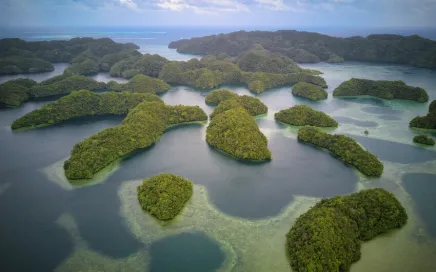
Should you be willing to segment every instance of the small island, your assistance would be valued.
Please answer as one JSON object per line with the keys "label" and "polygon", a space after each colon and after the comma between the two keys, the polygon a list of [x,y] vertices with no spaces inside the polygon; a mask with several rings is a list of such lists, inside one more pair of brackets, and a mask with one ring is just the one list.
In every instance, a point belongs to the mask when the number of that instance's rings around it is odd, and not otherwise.
{"label": "small island", "polygon": [[238,97],[239,96],[235,93],[226,89],[219,89],[221,90],[216,90],[211,92],[206,96],[205,101],[206,104],[215,106],[216,105],[220,104],[222,101],[227,100]]}
{"label": "small island", "polygon": [[171,88],[171,86],[159,79],[150,77],[145,75],[135,75],[129,82],[125,84],[119,84],[121,85],[121,89],[124,90],[139,93],[156,93],[156,94],[165,92]]}
{"label": "small island", "polygon": [[298,140],[312,144],[321,148],[325,148],[334,154],[339,159],[353,166],[362,173],[370,177],[379,177],[382,175],[384,166],[383,165],[376,156],[365,150],[352,138],[342,135],[333,135],[326,133],[315,127],[305,126],[307,127],[300,128],[298,134]]}
{"label": "small island", "polygon": [[315,110],[308,106],[304,105],[296,105],[296,106],[283,110],[279,112],[275,113],[275,119],[283,123],[296,126],[304,126],[329,127],[337,127],[339,123],[328,115],[323,112]]}
{"label": "small island", "polygon": [[434,130],[432,129],[436,129],[436,100],[432,101],[429,107],[429,111],[427,115],[422,117],[420,116],[416,117],[410,121],[409,126],[412,128],[429,129]]}
{"label": "small island", "polygon": [[425,135],[418,135],[413,138],[413,142],[424,145],[433,146],[435,145],[435,140]]}
{"label": "small island", "polygon": [[244,108],[251,116],[256,116],[268,113],[268,107],[257,98],[245,95],[242,96],[237,96],[228,100],[223,101],[216,107],[211,115],[210,114],[211,119],[223,112],[229,110],[233,108],[240,107]]}
{"label": "small island", "polygon": [[193,187],[192,182],[182,177],[169,173],[163,173],[143,180],[142,185],[137,187],[137,194],[138,200],[143,210],[154,216],[160,220],[170,220],[177,216],[191,197],[193,193]]}
{"label": "small island", "polygon": [[98,172],[113,162],[122,157],[137,150],[146,148],[152,145],[160,138],[167,128],[172,125],[197,121],[207,121],[207,116],[201,108],[197,106],[169,106],[159,101],[151,102],[145,101],[138,104],[134,109],[130,110],[127,116],[120,125],[101,131],[78,143],[74,146],[69,159],[65,161],[64,168],[66,177],[70,180],[90,179]]}
{"label": "small island", "polygon": [[353,78],[340,84],[333,92],[333,96],[338,97],[368,96],[391,100],[392,99],[398,99],[409,100],[424,103],[428,101],[429,97],[427,93],[423,88],[406,85],[403,81],[371,80]]}
{"label": "small island", "polygon": [[292,87],[292,94],[296,96],[303,97],[308,99],[314,101],[324,100],[327,99],[328,95],[327,91],[326,91],[322,88],[316,85],[308,83],[303,82],[299,82]]}
{"label": "small island", "polygon": [[408,217],[404,208],[393,194],[381,188],[364,190],[347,196],[340,196],[322,200],[298,218],[286,236],[286,249],[293,271],[327,271],[332,272],[349,271],[352,264],[359,260],[361,256],[361,242],[370,240],[380,235],[402,227],[406,224]]}
{"label": "small island", "polygon": [[212,119],[207,129],[206,140],[211,146],[238,159],[250,161],[263,161],[271,159],[271,153],[267,145],[267,139],[259,129],[256,122],[248,112],[242,107],[243,106],[231,109],[219,114]]}
{"label": "small island", "polygon": [[30,88],[36,85],[38,83],[35,81],[30,79],[20,78],[21,79],[12,80],[7,82],[0,85],[0,105],[5,105],[11,107],[15,107],[28,100],[30,92]]}

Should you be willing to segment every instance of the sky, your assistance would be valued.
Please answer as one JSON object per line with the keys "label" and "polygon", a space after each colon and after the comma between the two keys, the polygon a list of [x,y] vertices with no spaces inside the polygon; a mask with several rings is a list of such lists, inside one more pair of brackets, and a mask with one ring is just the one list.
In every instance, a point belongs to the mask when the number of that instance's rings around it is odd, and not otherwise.
{"label": "sky", "polygon": [[304,27],[336,26],[347,27],[436,27],[436,0],[0,0],[0,27],[57,26],[187,26],[206,27],[210,26],[249,27],[261,26],[270,27],[295,26]]}

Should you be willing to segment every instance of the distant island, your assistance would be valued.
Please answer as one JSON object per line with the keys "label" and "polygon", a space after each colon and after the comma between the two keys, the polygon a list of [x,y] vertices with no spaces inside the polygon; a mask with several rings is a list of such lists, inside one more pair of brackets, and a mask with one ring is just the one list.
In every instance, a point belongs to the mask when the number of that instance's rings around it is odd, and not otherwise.
{"label": "distant island", "polygon": [[177,216],[191,197],[193,193],[193,187],[192,182],[182,177],[169,173],[163,173],[146,179],[144,179],[141,185],[137,187],[137,192],[138,200],[143,210],[148,212],[160,220],[170,220]]}
{"label": "distant island", "polygon": [[62,40],[58,41],[35,41],[29,42],[15,38],[7,38],[5,39],[0,39],[0,75],[5,74],[19,74],[49,72],[54,70],[52,63],[70,63],[71,65],[68,69],[72,74],[88,75],[95,74],[99,72],[109,71],[115,63],[130,56],[142,55],[136,51],[139,47],[131,43],[123,44],[117,43],[108,38],[92,39],[94,38],[76,38],[66,41]]}
{"label": "distant island", "polygon": [[321,111],[317,111],[306,105],[297,105],[290,108],[275,113],[275,119],[283,123],[296,126],[304,126],[327,127],[337,127],[339,123],[328,115]]}
{"label": "distant island", "polygon": [[215,55],[226,54],[234,57],[245,51],[261,46],[267,50],[283,55],[299,63],[313,63],[322,62],[336,63],[346,61],[354,61],[380,63],[403,64],[432,69],[436,69],[436,41],[423,38],[416,35],[408,36],[385,34],[370,35],[366,37],[339,38],[312,32],[308,32],[292,30],[280,30],[275,32],[267,31],[242,31],[174,41],[169,44],[169,48],[175,49],[179,52],[204,55]]}
{"label": "distant island", "polygon": [[340,84],[333,92],[333,96],[338,97],[365,96],[371,96],[379,98],[391,100],[392,99],[398,99],[409,100],[423,103],[428,101],[429,97],[427,93],[423,88],[406,85],[403,81],[371,80],[353,78]]}
{"label": "distant island", "polygon": [[380,235],[402,227],[406,224],[408,217],[404,208],[393,194],[381,188],[364,190],[347,196],[339,196],[328,199],[323,199],[298,218],[286,236],[286,248],[293,271],[327,271],[332,272],[349,271],[352,264],[358,261],[361,257],[361,242],[371,240]]}
{"label": "distant island", "polygon": [[95,174],[114,161],[136,150],[148,147],[155,143],[169,126],[196,121],[203,121],[207,120],[207,116],[201,108],[197,106],[169,106],[160,101],[150,102],[144,101],[130,111],[127,116],[120,125],[103,130],[76,144],[71,152],[71,157],[64,163],[65,175],[69,180],[91,179]]}
{"label": "distant island", "polygon": [[422,117],[420,116],[416,117],[410,121],[409,125],[411,128],[432,129],[436,129],[436,100],[432,101],[429,107],[429,111],[427,115]]}
{"label": "distant island", "polygon": [[238,94],[226,89],[219,89],[221,90],[216,90],[211,92],[207,95],[205,99],[205,103],[212,106],[215,106],[222,102],[222,101],[227,100],[238,97]]}
{"label": "distant island", "polygon": [[293,95],[309,99],[309,100],[316,101],[323,100],[327,99],[328,95],[327,91],[326,91],[322,88],[316,85],[308,83],[303,82],[299,82],[292,87],[292,93]]}
{"label": "distant island", "polygon": [[312,144],[321,148],[325,148],[331,152],[341,160],[353,166],[358,170],[367,176],[372,177],[379,177],[382,175],[384,166],[378,159],[376,156],[365,150],[352,138],[342,135],[333,135],[326,133],[315,127],[308,126],[300,128],[298,134],[298,140]]}
{"label": "distant island", "polygon": [[420,144],[431,146],[435,145],[435,140],[425,135],[418,135],[413,138],[413,142]]}

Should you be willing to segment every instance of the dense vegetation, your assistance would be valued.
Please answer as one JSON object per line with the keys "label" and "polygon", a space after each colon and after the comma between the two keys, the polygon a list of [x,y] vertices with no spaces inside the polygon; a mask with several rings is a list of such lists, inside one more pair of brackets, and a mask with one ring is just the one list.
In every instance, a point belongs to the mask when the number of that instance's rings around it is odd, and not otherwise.
{"label": "dense vegetation", "polygon": [[341,160],[353,166],[365,175],[372,177],[380,177],[382,174],[384,166],[378,159],[376,156],[365,150],[353,139],[343,135],[333,135],[326,133],[315,127],[306,126],[300,129],[298,133],[298,140],[312,144],[319,147],[324,148],[330,151]]}
{"label": "dense vegetation", "polygon": [[263,114],[267,114],[268,110],[267,106],[263,103],[257,98],[245,95],[241,96],[235,95],[237,97],[222,101],[214,110],[210,117],[213,118],[219,114],[223,112],[234,108],[241,107],[245,109],[250,115],[255,116]]}
{"label": "dense vegetation", "polygon": [[272,52],[281,54],[301,63],[322,61],[327,62],[357,61],[383,63],[406,64],[421,67],[436,68],[436,42],[416,35],[410,36],[388,35],[390,34],[372,35],[365,38],[361,37],[338,38],[316,33],[291,30],[281,30],[275,32],[263,31],[254,31],[250,32],[240,31],[227,34],[222,34],[181,40],[170,43],[169,48],[175,48],[178,52],[185,53],[218,55],[225,53],[230,56],[237,56],[243,52],[260,46]]}
{"label": "dense vegetation", "polygon": [[333,92],[333,96],[372,96],[384,99],[400,99],[416,101],[422,103],[427,102],[429,98],[427,92],[423,89],[419,87],[415,87],[406,85],[403,81],[393,81],[379,80],[377,81],[365,79],[359,79],[353,78],[340,84]]}
{"label": "dense vegetation", "polygon": [[63,97],[58,100],[33,111],[14,121],[12,125],[12,129],[16,129],[46,125],[50,125],[74,118],[97,115],[127,115],[128,111],[144,101],[162,101],[159,97],[153,94],[145,93],[138,93],[122,92],[118,93],[112,92],[106,92],[102,94],[98,94],[85,90],[73,91],[70,95]]}
{"label": "dense vegetation", "polygon": [[211,92],[206,96],[205,100],[206,104],[213,105],[217,105],[221,103],[222,101],[227,100],[238,97],[239,96],[235,93],[226,89],[219,89],[221,90],[216,90]]}
{"label": "dense vegetation", "polygon": [[121,88],[121,89],[140,93],[161,93],[166,91],[170,89],[172,87],[171,86],[159,79],[154,78],[144,75],[135,75],[129,82],[125,84],[120,84]]}
{"label": "dense vegetation", "polygon": [[188,106],[167,106],[163,102],[159,101],[152,102],[144,101],[130,111],[127,116],[120,125],[115,127],[106,129],[76,144],[71,153],[71,157],[64,164],[65,173],[67,178],[71,180],[84,179],[90,179],[98,172],[111,163],[120,158],[138,149],[142,149],[150,146],[156,142],[164,132],[169,125],[182,122],[201,121],[207,120],[207,115],[197,106],[192,107]]}
{"label": "dense vegetation", "polygon": [[303,82],[299,82],[292,87],[292,93],[293,95],[302,97],[315,101],[327,99],[328,95],[327,91],[316,85],[308,83]]}
{"label": "dense vegetation", "polygon": [[47,41],[29,42],[19,39],[0,39],[0,74],[34,73],[52,71],[54,70],[52,63],[68,62],[72,64],[67,70],[75,74],[86,75],[94,74],[100,71],[109,71],[112,66],[117,62],[128,57],[140,55],[141,54],[135,50],[139,48],[133,44],[124,44],[116,43],[110,39],[106,38],[97,39],[89,38],[75,38],[68,41]]}
{"label": "dense vegetation", "polygon": [[137,189],[138,200],[143,210],[147,211],[152,215],[161,220],[170,220],[177,216],[187,202],[191,197],[193,193],[193,187],[192,182],[179,176],[168,173],[163,173],[147,179],[144,179],[142,185],[138,186]]}
{"label": "dense vegetation", "polygon": [[161,70],[163,66],[168,60],[158,55],[144,54],[146,55],[134,55],[130,57],[125,57],[117,62],[111,67],[110,72],[111,76],[119,77],[130,78],[136,75],[143,74],[152,77],[158,77]]}
{"label": "dense vegetation", "polygon": [[436,129],[436,100],[432,101],[429,107],[429,111],[427,115],[425,116],[420,116],[416,117],[410,121],[409,126],[415,128],[432,129]]}
{"label": "dense vegetation", "polygon": [[329,199],[322,200],[297,219],[287,235],[287,251],[293,271],[314,271],[318,272],[327,271],[332,272],[349,271],[352,264],[360,259],[361,255],[360,249],[362,241],[368,241],[379,235],[401,227],[406,224],[408,217],[403,207],[393,194],[380,188],[361,191],[347,196],[339,196]]}
{"label": "dense vegetation", "polygon": [[29,99],[30,88],[38,83],[33,80],[21,78],[20,79],[12,80],[7,82],[0,85],[0,105],[14,106],[18,106]]}
{"label": "dense vegetation", "polygon": [[297,105],[290,108],[283,110],[279,112],[275,113],[275,119],[281,122],[292,125],[299,126],[304,126],[309,125],[307,126],[326,127],[338,127],[338,122],[333,119],[328,115],[323,112],[315,110],[308,106],[304,105]]}
{"label": "dense vegetation", "polygon": [[418,135],[413,138],[413,142],[421,144],[426,145],[432,146],[435,145],[435,141],[431,138],[425,135]]}
{"label": "dense vegetation", "polygon": [[214,117],[207,128],[206,141],[212,146],[236,158],[251,161],[262,161],[271,159],[271,153],[267,146],[267,139],[261,132],[258,127],[256,122],[246,110],[240,106],[226,111]]}

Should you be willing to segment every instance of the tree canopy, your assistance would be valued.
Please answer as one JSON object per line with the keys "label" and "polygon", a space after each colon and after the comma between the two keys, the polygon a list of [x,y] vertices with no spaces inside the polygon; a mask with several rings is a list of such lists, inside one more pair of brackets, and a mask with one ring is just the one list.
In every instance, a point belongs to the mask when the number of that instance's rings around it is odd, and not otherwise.
{"label": "tree canopy", "polygon": [[434,139],[431,138],[425,135],[418,135],[413,138],[413,142],[421,144],[426,145],[432,146],[436,144],[435,143]]}
{"label": "tree canopy", "polygon": [[327,91],[326,91],[322,88],[316,85],[309,83],[303,82],[299,82],[292,87],[292,94],[296,96],[303,97],[313,101],[315,101],[327,99],[328,95]]}
{"label": "tree canopy", "polygon": [[317,111],[306,105],[297,105],[290,108],[275,113],[275,119],[281,122],[291,125],[300,126],[304,126],[309,125],[307,126],[324,127],[337,127],[339,123],[328,115],[321,111]]}
{"label": "tree canopy", "polygon": [[236,95],[236,97],[225,100],[219,103],[219,104],[214,110],[212,114],[210,115],[211,119],[225,111],[235,108],[240,107],[244,108],[250,115],[255,116],[265,114],[268,112],[268,107],[257,98],[250,96],[245,95],[241,96]]}
{"label": "tree canopy", "polygon": [[31,87],[36,85],[37,83],[33,80],[22,78],[17,79],[9,81],[0,85],[0,104],[13,107],[18,106],[29,99],[30,89]]}
{"label": "tree canopy", "polygon": [[429,107],[429,111],[427,115],[422,117],[420,116],[416,117],[410,121],[409,126],[413,128],[432,129],[436,129],[436,100],[432,101]]}

